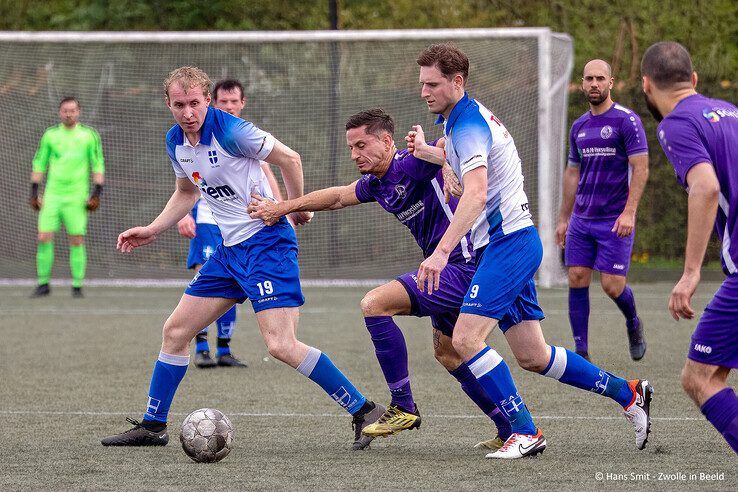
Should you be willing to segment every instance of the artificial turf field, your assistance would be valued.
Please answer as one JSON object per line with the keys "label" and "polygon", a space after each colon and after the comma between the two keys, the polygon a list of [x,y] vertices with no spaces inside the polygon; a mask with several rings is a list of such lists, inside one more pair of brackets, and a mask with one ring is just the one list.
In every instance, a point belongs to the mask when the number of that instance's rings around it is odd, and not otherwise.
{"label": "artificial turf field", "polygon": [[[172,406],[169,446],[161,448],[103,448],[99,438],[127,429],[126,416],[139,419],[144,408],[150,373],[159,350],[161,326],[180,296],[181,289],[88,287],[85,300],[70,299],[69,287],[54,288],[51,297],[38,300],[27,299],[30,288],[0,287],[0,411],[3,445],[0,454],[0,490],[161,490],[345,489],[462,490],[511,489],[532,490],[611,489],[615,490],[672,489],[738,490],[738,459],[683,393],[678,379],[695,321],[673,322],[665,308],[672,283],[634,285],[638,309],[647,329],[648,353],[638,364],[630,360],[622,315],[595,285],[591,290],[590,355],[601,367],[616,374],[650,379],[655,389],[652,411],[652,433],[645,451],[635,450],[633,429],[613,401],[519,369],[497,329],[488,340],[509,363],[521,393],[549,444],[541,457],[506,462],[484,459],[484,452],[472,448],[477,441],[493,437],[493,428],[434,358],[428,320],[408,317],[398,319],[408,344],[414,393],[423,417],[422,428],[375,441],[369,451],[352,452],[350,417],[315,385],[289,367],[268,357],[248,302],[239,308],[239,318],[232,346],[234,354],[250,363],[248,368],[189,369]],[[326,352],[368,397],[387,404],[388,394],[357,304],[367,288],[306,288],[298,337]],[[229,415],[236,429],[235,447],[228,457],[218,464],[196,464],[184,455],[178,443],[178,426],[186,414],[200,407],[215,407]],[[543,325],[548,343],[572,347],[565,289],[540,290],[540,302],[548,316]],[[700,312],[718,284],[702,284],[693,302]]]}

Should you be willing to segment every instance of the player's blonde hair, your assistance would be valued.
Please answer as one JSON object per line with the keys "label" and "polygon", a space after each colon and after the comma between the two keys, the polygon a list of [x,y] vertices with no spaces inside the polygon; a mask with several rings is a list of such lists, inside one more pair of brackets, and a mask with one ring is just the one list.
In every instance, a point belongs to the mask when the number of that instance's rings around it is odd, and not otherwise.
{"label": "player's blonde hair", "polygon": [[168,91],[172,84],[176,82],[180,84],[185,91],[189,91],[192,87],[198,87],[202,89],[203,95],[207,97],[210,93],[211,81],[207,74],[202,70],[196,67],[190,66],[183,66],[171,71],[163,83],[166,97],[169,97]]}

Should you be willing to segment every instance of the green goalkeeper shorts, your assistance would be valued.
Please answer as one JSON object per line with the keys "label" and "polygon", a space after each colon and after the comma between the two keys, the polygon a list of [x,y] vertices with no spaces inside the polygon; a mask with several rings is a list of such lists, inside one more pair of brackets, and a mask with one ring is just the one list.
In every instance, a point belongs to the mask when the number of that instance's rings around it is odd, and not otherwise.
{"label": "green goalkeeper shorts", "polygon": [[87,230],[88,212],[86,205],[87,201],[86,197],[74,197],[44,196],[38,219],[38,232],[59,232],[62,222],[68,235],[86,235]]}

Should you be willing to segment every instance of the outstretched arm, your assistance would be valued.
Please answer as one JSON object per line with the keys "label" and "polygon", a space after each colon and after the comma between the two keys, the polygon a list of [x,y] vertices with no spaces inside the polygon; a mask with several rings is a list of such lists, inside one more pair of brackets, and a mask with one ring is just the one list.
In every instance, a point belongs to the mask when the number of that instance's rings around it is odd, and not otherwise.
{"label": "outstretched arm", "polygon": [[297,198],[275,203],[256,194],[252,194],[252,200],[247,209],[251,217],[263,220],[268,225],[272,225],[285,215],[297,212],[311,212],[327,210],[336,210],[361,203],[356,195],[356,182],[349,185],[329,188],[318,190]]}
{"label": "outstretched arm", "polygon": [[177,178],[175,190],[159,216],[147,226],[132,228],[118,235],[117,249],[123,252],[131,252],[136,248],[153,242],[160,233],[171,227],[187,214],[192,208],[200,195],[199,190],[186,178]]}

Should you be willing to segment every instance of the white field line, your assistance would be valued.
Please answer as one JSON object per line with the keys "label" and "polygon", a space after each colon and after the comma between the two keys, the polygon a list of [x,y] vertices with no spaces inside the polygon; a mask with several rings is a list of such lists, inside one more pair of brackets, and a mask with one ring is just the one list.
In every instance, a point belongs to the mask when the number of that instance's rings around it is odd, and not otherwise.
{"label": "white field line", "polygon": [[[97,417],[138,415],[139,412],[73,411],[13,410],[0,410],[0,415],[43,416],[92,416]],[[286,413],[264,412],[224,412],[230,417],[280,418],[346,418],[347,414],[323,413]],[[569,416],[547,415],[536,415],[534,419],[549,420],[602,421],[615,420],[623,420],[621,416]],[[466,420],[473,419],[488,419],[488,416],[478,415],[454,414],[429,414],[423,416],[431,418],[460,419]],[[705,419],[694,417],[650,417],[655,421],[701,421]],[[169,415],[180,416],[185,416],[189,414],[173,412]]]}

